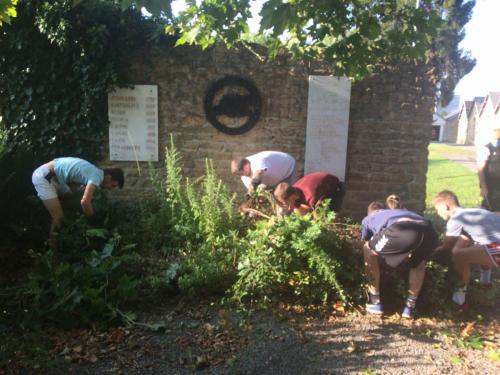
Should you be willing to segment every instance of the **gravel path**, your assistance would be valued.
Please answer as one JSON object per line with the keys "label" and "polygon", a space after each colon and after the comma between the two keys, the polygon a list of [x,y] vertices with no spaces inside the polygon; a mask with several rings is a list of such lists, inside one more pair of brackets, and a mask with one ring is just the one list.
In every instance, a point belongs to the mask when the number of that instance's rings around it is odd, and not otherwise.
{"label": "gravel path", "polygon": [[[122,340],[110,346],[109,338],[103,341],[95,363],[65,363],[50,373],[57,374],[256,374],[260,375],[297,374],[466,374],[500,374],[500,361],[489,358],[492,350],[500,354],[500,343],[499,306],[493,308],[482,322],[473,324],[469,321],[422,318],[411,321],[404,320],[397,314],[381,319],[356,313],[338,317],[333,310],[313,313],[287,309],[258,313],[247,319],[242,319],[214,305],[200,305],[188,309],[180,308],[161,308],[148,318],[153,322],[162,321],[165,325],[165,331],[158,333],[139,327],[128,329]],[[470,335],[481,334],[485,348],[477,350],[456,343],[467,339],[459,335],[467,321],[471,326]]]}
{"label": "gravel path", "polygon": [[[230,373],[255,374],[333,374],[444,374],[449,373],[496,374],[500,373],[500,364],[487,359],[483,351],[457,348],[449,337],[443,336],[438,332],[448,329],[444,323],[439,327],[432,323],[432,328],[421,321],[410,323],[399,318],[386,320],[374,319],[357,316],[350,316],[331,322],[319,321],[315,320],[303,326],[296,336],[290,336],[279,343],[271,343],[257,339],[246,351],[242,353],[239,360]],[[495,331],[494,341],[498,344],[500,339],[498,322],[491,322],[490,331]],[[255,350],[256,346],[262,350]]]}
{"label": "gravel path", "polygon": [[477,173],[476,158],[476,154],[477,152],[475,146],[467,145],[460,145],[452,143],[440,143],[440,145],[446,145],[449,151],[450,152],[442,151],[438,151],[442,156],[463,166],[475,173]]}
{"label": "gravel path", "polygon": [[477,168],[476,159],[472,157],[470,157],[463,155],[458,155],[443,153],[442,156],[463,166],[475,173],[477,173]]}

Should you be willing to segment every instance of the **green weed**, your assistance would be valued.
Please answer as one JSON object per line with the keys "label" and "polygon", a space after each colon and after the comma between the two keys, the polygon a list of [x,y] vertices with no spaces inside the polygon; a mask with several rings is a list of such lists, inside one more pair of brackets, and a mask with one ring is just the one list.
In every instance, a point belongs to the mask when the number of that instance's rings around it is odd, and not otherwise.
{"label": "green weed", "polygon": [[105,326],[121,321],[116,309],[125,306],[136,297],[140,281],[129,272],[128,264],[132,263],[135,256],[133,249],[135,245],[124,245],[119,235],[101,228],[97,229],[89,227],[84,217],[81,218],[67,224],[59,233],[60,247],[58,252],[32,253],[34,264],[32,269],[19,284],[9,289],[4,289],[0,296],[4,309],[2,319],[5,323],[21,323],[26,326],[36,327],[48,322],[65,327],[71,327],[94,324]]}
{"label": "green weed", "polygon": [[242,226],[240,218],[237,214],[234,205],[235,195],[230,193],[222,182],[216,175],[212,162],[207,160],[205,166],[205,175],[194,181],[184,178],[182,174],[182,162],[179,153],[171,137],[170,147],[166,149],[165,170],[165,180],[160,180],[157,174],[151,175],[161,200],[162,209],[168,212],[167,217],[169,221],[167,225],[173,254],[177,255],[177,261],[169,266],[165,274],[170,280],[176,280],[181,290],[190,293],[220,293],[229,287],[234,279],[237,261],[240,252],[241,242],[240,234]]}
{"label": "green weed", "polygon": [[240,305],[249,303],[256,306],[263,307],[293,296],[304,302],[323,301],[330,297],[348,302],[357,296],[363,283],[358,262],[352,251],[352,244],[341,239],[337,234],[335,229],[329,229],[325,217],[314,220],[310,214],[303,217],[293,215],[280,219],[274,218],[268,221],[260,221],[254,229],[249,231],[246,237],[247,243],[238,265],[238,278],[231,290],[231,300]]}

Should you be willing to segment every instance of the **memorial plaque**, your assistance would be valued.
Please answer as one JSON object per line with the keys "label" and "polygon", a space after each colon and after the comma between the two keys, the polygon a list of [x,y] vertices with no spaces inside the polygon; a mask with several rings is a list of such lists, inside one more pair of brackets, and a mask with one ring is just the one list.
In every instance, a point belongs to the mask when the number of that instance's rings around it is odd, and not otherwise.
{"label": "memorial plaque", "polygon": [[332,173],[338,177],[341,181],[345,181],[345,171],[346,163],[351,83],[347,78],[328,76],[309,76],[309,83],[306,138],[305,167],[305,174],[320,171]]}
{"label": "memorial plaque", "polygon": [[108,114],[110,123],[109,132],[109,142],[110,160],[119,161],[158,161],[158,104],[157,85],[135,85],[134,88],[119,88],[108,94]]}

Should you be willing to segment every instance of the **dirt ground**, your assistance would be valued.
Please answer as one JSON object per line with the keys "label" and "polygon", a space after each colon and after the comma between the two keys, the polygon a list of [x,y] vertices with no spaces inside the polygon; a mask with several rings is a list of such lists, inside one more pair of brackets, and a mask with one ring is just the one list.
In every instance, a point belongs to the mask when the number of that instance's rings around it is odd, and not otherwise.
{"label": "dirt ground", "polygon": [[272,311],[256,313],[249,317],[231,312],[214,303],[201,303],[197,306],[180,305],[156,308],[144,317],[150,326],[119,327],[107,332],[81,331],[68,332],[53,338],[55,347],[53,354],[61,358],[61,364],[50,370],[50,374],[213,374],[404,374],[500,374],[500,304],[490,309],[479,318],[477,312],[470,311],[456,315],[453,319],[424,317],[409,321],[394,313],[383,318],[367,316],[359,312],[345,314],[339,305],[305,308],[301,306],[282,306]]}

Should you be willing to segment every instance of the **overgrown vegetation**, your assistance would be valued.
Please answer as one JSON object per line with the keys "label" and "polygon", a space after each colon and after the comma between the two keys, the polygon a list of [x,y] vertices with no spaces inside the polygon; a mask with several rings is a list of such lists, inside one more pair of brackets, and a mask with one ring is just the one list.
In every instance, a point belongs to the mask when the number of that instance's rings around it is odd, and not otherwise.
{"label": "overgrown vegetation", "polygon": [[38,253],[32,252],[33,266],[19,284],[2,291],[2,316],[4,323],[20,322],[25,328],[37,328],[43,323],[50,323],[66,327],[88,326],[94,324],[105,326],[123,320],[121,309],[136,298],[140,278],[130,272],[130,266],[136,255],[133,251],[135,245],[122,243],[120,235],[116,233],[110,233],[103,229],[96,229],[89,226],[85,218],[81,217],[68,221],[59,234],[59,249],[57,254],[50,250]]}
{"label": "overgrown vegetation", "polygon": [[183,178],[180,156],[172,140],[171,145],[166,152],[166,165],[165,183],[155,182],[161,199],[162,209],[168,211],[167,224],[170,229],[170,241],[178,260],[173,262],[170,266],[168,274],[175,279],[182,290],[192,293],[221,292],[230,285],[235,272],[236,262],[242,245],[239,234],[241,226],[240,219],[234,208],[234,195],[229,193],[227,189],[216,175],[211,161],[206,160],[205,173],[202,179],[195,181]]}
{"label": "overgrown vegetation", "polygon": [[363,282],[360,257],[353,251],[354,244],[342,238],[338,228],[330,226],[335,215],[323,212],[314,220],[310,214],[303,217],[294,215],[280,219],[274,218],[268,221],[259,221],[255,229],[249,230],[246,238],[248,242],[238,264],[238,278],[232,289],[232,300],[239,304],[249,303],[259,306],[274,304],[294,296],[304,303],[326,301],[330,298],[339,299],[347,303],[359,298]]}
{"label": "overgrown vegetation", "polygon": [[216,176],[211,162],[207,160],[205,175],[195,181],[183,178],[181,159],[173,141],[166,151],[165,174],[152,176],[159,195],[153,206],[145,203],[131,211],[119,205],[110,205],[98,197],[95,202],[96,217],[90,221],[80,215],[69,215],[58,237],[59,247],[57,252],[38,250],[32,254],[34,265],[23,279],[16,285],[2,291],[3,321],[34,325],[50,323],[65,326],[108,325],[117,322],[135,320],[128,312],[137,294],[154,295],[159,290],[179,291],[183,295],[226,295],[228,300],[242,306],[263,307],[285,299],[307,302],[317,302],[332,299],[350,302],[359,297],[362,278],[360,259],[353,254],[353,243],[333,223],[334,216],[323,211],[319,212],[315,221],[311,216],[299,217],[294,216],[278,220],[248,221],[236,212],[234,198]]}
{"label": "overgrown vegetation", "polygon": [[6,140],[9,147],[16,149],[26,149],[39,161],[59,155],[74,155],[94,160],[100,156],[103,148],[102,140],[107,130],[108,123],[106,105],[108,92],[115,86],[124,84],[132,51],[137,51],[158,35],[159,28],[155,23],[144,20],[139,12],[132,10],[124,12],[112,2],[84,1],[75,6],[72,0],[47,1],[18,1],[17,15],[10,24],[3,25],[0,35],[0,47],[2,54],[0,61],[0,106]]}
{"label": "overgrown vegetation", "polygon": [[[101,158],[108,126],[107,109],[107,94],[113,87],[125,84],[131,55],[160,38],[163,32],[158,23],[145,19],[139,11],[133,9],[123,10],[117,3],[94,0],[76,2],[72,0],[40,1],[19,0],[15,9],[18,14],[13,18],[1,18],[0,41],[0,156],[0,204],[2,211],[0,218],[0,235],[3,241],[2,259],[15,268],[27,262],[25,250],[42,245],[46,230],[38,225],[47,216],[47,212],[33,195],[34,191],[31,182],[31,174],[35,167],[58,156],[75,156],[82,157],[92,162]],[[13,15],[11,6],[15,1],[1,1],[0,6],[0,16]]]}
{"label": "overgrown vegetation", "polygon": [[[160,293],[177,294],[185,296],[216,295],[241,307],[260,308],[286,301],[307,303],[338,299],[348,304],[363,301],[363,275],[361,255],[356,250],[356,226],[337,221],[334,214],[322,209],[312,215],[264,219],[250,219],[237,213],[234,197],[217,177],[211,162],[206,160],[204,176],[192,181],[182,175],[182,159],[172,140],[166,151],[165,173],[151,173],[157,193],[156,200],[131,205],[111,204],[100,196],[95,199],[96,216],[90,221],[80,215],[67,215],[65,226],[59,234],[59,250],[56,254],[36,246],[31,253],[33,267],[15,284],[1,290],[3,327],[16,322],[31,328],[49,323],[66,326],[107,325],[122,321],[133,322],[136,316],[129,312],[135,308],[133,303],[139,293],[144,298]],[[439,255],[430,263],[421,299],[428,305],[445,307],[453,279],[449,257]],[[384,273],[385,282],[394,286],[400,297],[406,296],[406,271],[403,266],[399,272]],[[472,287],[470,295],[483,304],[495,298]],[[250,200],[265,208],[266,197]],[[436,173],[432,163],[429,173]]]}

